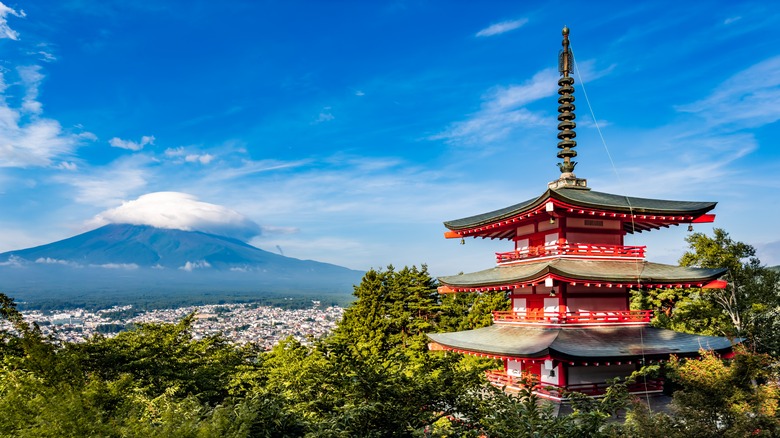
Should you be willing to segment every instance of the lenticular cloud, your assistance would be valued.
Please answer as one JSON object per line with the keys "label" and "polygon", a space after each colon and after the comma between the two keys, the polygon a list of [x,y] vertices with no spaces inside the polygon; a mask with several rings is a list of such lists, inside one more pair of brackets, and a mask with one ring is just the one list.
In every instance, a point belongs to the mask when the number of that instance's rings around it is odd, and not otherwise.
{"label": "lenticular cloud", "polygon": [[238,212],[222,206],[199,201],[195,196],[178,192],[157,192],[144,195],[135,200],[123,202],[121,206],[107,210],[97,215],[90,221],[90,225],[101,226],[111,223],[120,224],[147,225],[159,228],[206,232],[245,240],[260,234],[260,228],[257,224]]}

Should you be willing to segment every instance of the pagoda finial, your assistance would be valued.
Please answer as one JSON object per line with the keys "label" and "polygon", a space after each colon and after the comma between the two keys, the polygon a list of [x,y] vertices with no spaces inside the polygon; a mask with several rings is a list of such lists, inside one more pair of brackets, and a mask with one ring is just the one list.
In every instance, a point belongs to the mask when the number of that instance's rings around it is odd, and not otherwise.
{"label": "pagoda finial", "polygon": [[557,136],[559,140],[557,147],[561,150],[557,153],[557,157],[563,159],[563,163],[558,163],[561,174],[560,179],[549,184],[549,188],[568,187],[577,187],[584,188],[588,186],[586,180],[576,178],[573,172],[577,162],[570,160],[578,154],[573,149],[577,144],[574,139],[577,134],[573,131],[576,127],[574,109],[574,78],[568,75],[573,72],[573,56],[569,44],[569,28],[564,26],[562,33],[563,37],[562,44],[563,48],[559,54],[559,72],[562,77],[558,81],[559,89],[558,108],[559,132]]}

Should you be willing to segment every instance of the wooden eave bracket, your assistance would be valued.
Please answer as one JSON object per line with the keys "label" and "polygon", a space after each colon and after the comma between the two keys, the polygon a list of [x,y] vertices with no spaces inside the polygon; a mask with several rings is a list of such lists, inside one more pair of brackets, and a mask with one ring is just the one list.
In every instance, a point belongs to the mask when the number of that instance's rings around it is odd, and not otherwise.
{"label": "wooden eave bracket", "polygon": [[447,239],[461,238],[464,236],[459,233],[455,231],[447,231],[444,233],[444,237]]}

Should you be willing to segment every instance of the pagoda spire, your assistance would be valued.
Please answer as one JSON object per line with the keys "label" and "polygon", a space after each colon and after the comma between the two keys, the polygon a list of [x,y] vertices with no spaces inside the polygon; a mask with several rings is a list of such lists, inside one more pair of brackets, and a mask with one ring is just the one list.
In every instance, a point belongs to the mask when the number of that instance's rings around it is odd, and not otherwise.
{"label": "pagoda spire", "polygon": [[547,187],[554,188],[568,187],[579,188],[587,188],[587,181],[576,177],[573,172],[577,162],[571,160],[578,155],[573,149],[578,144],[574,139],[576,135],[574,130],[576,127],[574,109],[574,78],[569,75],[573,72],[573,56],[569,44],[569,29],[565,25],[562,31],[563,38],[562,43],[563,48],[559,55],[559,72],[562,76],[558,81],[558,104],[558,128],[559,132],[557,136],[559,140],[557,147],[561,150],[557,153],[557,157],[563,159],[563,163],[558,163],[561,174],[559,180],[549,183]]}

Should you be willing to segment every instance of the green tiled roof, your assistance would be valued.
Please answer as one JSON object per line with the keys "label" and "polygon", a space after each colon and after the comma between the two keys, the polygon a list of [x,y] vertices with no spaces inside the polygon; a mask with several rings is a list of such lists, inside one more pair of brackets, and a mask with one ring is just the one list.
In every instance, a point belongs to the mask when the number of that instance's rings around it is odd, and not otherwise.
{"label": "green tiled roof", "polygon": [[566,203],[582,207],[624,213],[644,214],[666,216],[679,215],[698,216],[711,210],[716,206],[717,202],[702,202],[666,200],[631,197],[579,189],[563,188],[554,190],[549,189],[540,196],[505,208],[465,218],[443,222],[449,230],[459,230],[476,227],[512,217],[538,207],[549,198],[557,199]]}
{"label": "green tiled roof", "polygon": [[439,281],[445,285],[457,287],[472,287],[498,285],[534,280],[550,274],[555,274],[567,278],[585,280],[592,282],[602,281],[606,282],[629,283],[693,283],[706,282],[716,279],[725,273],[726,269],[721,268],[711,269],[675,266],[644,261],[617,261],[585,260],[558,258],[539,262],[495,267],[490,269],[471,273],[449,276],[439,277]]}
{"label": "green tiled roof", "polygon": [[575,328],[542,328],[496,324],[489,327],[460,332],[429,334],[431,340],[447,347],[474,352],[504,356],[528,358],[549,356],[559,359],[593,361],[624,360],[665,356],[670,354],[693,355],[703,348],[723,352],[728,351],[733,344],[727,338],[686,334],[669,330],[642,326]]}

